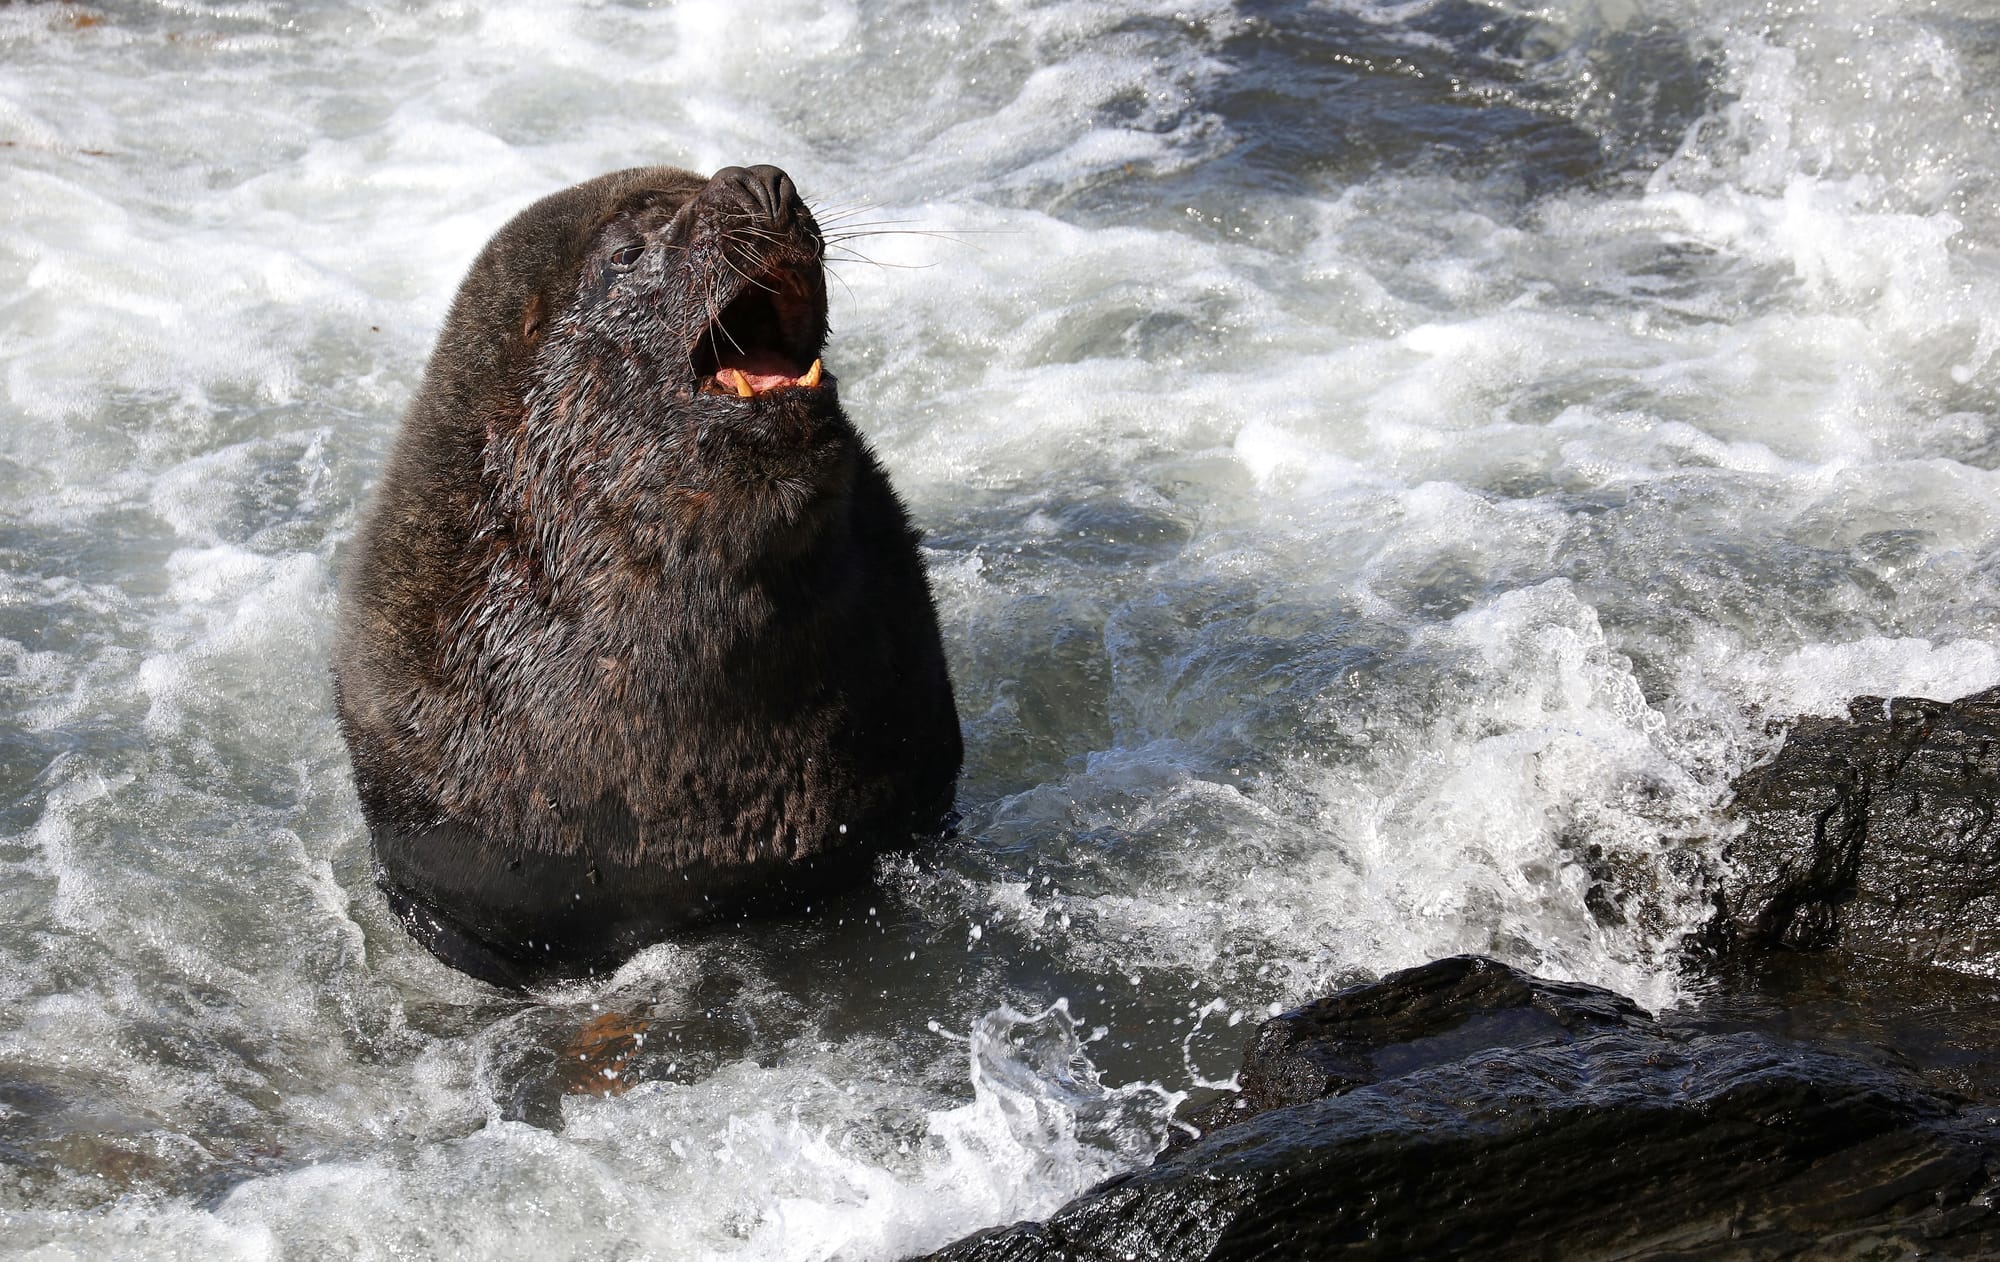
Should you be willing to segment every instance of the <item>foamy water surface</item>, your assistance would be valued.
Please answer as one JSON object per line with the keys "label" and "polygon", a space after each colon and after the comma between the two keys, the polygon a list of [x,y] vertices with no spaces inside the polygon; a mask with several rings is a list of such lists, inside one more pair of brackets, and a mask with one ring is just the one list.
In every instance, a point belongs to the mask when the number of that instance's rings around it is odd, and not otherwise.
{"label": "foamy water surface", "polygon": [[[1175,1102],[1233,1067],[1249,1021],[1328,989],[1461,950],[1675,1004],[1677,940],[1700,914],[1729,779],[1771,749],[1775,722],[1879,691],[1954,696],[1999,682],[2000,18],[1987,4],[1667,0],[963,4],[284,4],[9,4],[0,17],[0,1248],[22,1257],[898,1258],[1053,1206],[1160,1145]],[[968,738],[961,837],[886,864],[877,885],[807,915],[652,948],[607,982],[520,998],[460,978],[409,942],[374,889],[325,667],[340,556],[463,268],[502,221],[541,194],[618,166],[784,165],[829,221],[901,230],[851,239],[835,274],[829,366],[924,528]],[[651,1023],[622,1095],[579,1091],[560,1048],[605,1013]]]}

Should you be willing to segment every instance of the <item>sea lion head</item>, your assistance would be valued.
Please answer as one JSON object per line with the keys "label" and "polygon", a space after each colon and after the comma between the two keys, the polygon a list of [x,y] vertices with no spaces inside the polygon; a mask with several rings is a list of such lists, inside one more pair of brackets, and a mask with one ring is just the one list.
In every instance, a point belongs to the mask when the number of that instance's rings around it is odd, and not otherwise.
{"label": "sea lion head", "polygon": [[820,363],[828,325],[823,236],[789,176],[774,166],[727,167],[706,178],[667,167],[616,172],[545,198],[517,216],[488,245],[467,277],[432,365],[453,380],[426,383],[480,404],[487,483],[509,515],[560,505],[565,514],[625,515],[626,524],[665,547],[697,538],[738,557],[801,545],[846,490],[860,442],[839,412],[834,378]]}
{"label": "sea lion head", "polygon": [[774,166],[726,167],[697,186],[671,179],[610,199],[580,258],[568,304],[556,315],[552,332],[561,339],[615,349],[643,368],[649,380],[685,399],[700,394],[749,400],[779,392],[830,390],[818,365],[827,329],[822,237],[814,218],[786,174]]}

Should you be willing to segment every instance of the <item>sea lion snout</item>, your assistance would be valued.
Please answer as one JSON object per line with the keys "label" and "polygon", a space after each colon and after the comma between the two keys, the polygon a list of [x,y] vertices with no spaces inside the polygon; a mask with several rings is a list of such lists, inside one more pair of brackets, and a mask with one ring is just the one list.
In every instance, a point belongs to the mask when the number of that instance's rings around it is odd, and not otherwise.
{"label": "sea lion snout", "polygon": [[754,218],[768,221],[775,228],[788,231],[795,227],[806,209],[789,175],[781,169],[765,163],[749,167],[730,166],[715,171],[700,197],[716,206],[739,210]]}
{"label": "sea lion snout", "polygon": [[820,391],[824,379],[820,356],[827,329],[823,239],[813,216],[783,169],[761,165],[724,167],[710,177],[688,205],[690,257],[701,256],[705,272],[694,286],[704,318],[697,323],[689,354],[698,393],[749,399],[783,390]]}

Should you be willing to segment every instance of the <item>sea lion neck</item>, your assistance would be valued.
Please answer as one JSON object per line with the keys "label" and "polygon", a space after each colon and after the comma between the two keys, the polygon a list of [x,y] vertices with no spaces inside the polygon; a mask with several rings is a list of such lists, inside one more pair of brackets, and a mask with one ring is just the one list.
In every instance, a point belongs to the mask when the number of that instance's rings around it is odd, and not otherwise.
{"label": "sea lion neck", "polygon": [[[733,570],[793,559],[840,530],[860,454],[861,440],[841,411],[830,375],[817,390],[792,390],[752,399],[689,394],[657,380],[648,359],[583,339],[554,340],[539,358],[538,378],[518,412],[496,416],[486,438],[482,516],[511,533],[553,538],[578,528],[620,539],[631,560],[643,563],[665,559]],[[592,555],[553,548],[567,557]]]}

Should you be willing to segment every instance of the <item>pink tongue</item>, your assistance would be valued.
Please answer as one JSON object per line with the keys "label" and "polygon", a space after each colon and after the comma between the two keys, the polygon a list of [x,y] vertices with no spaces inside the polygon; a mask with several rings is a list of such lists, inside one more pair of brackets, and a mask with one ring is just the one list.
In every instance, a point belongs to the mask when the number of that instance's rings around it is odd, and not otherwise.
{"label": "pink tongue", "polygon": [[727,393],[737,393],[736,380],[739,373],[752,392],[759,393],[797,384],[800,378],[792,371],[790,362],[778,354],[759,350],[748,352],[732,350],[725,358],[716,376],[717,385]]}
{"label": "pink tongue", "polygon": [[759,356],[746,363],[723,366],[703,384],[704,391],[749,397],[788,387],[818,388],[822,380],[822,366],[817,358],[805,373],[794,375],[784,361],[773,356]]}

